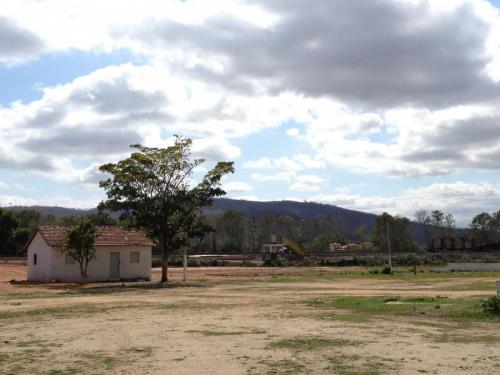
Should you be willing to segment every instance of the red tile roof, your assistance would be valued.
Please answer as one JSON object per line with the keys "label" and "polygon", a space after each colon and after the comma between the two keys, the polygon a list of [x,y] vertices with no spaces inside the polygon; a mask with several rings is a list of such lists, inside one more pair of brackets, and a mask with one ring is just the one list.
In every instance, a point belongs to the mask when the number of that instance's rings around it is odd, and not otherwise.
{"label": "red tile roof", "polygon": [[[97,236],[95,246],[130,246],[137,245],[152,246],[153,242],[141,231],[134,229],[129,229],[129,230],[118,227],[102,226],[104,227],[97,227]],[[39,232],[49,246],[61,246],[66,238],[67,231],[72,228],[66,227],[47,227],[39,227],[27,244],[26,247],[28,246],[36,233]]]}

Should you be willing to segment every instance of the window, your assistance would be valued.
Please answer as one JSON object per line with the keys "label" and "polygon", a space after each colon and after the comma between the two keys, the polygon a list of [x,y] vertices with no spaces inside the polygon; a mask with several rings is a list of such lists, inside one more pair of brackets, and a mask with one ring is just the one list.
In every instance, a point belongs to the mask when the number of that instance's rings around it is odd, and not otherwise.
{"label": "window", "polygon": [[33,256],[33,265],[36,265],[37,263],[37,253],[34,253]]}
{"label": "window", "polygon": [[140,261],[140,253],[135,251],[134,252],[130,252],[130,263],[139,263]]}
{"label": "window", "polygon": [[72,265],[76,263],[75,259],[70,255],[69,254],[65,254],[65,264],[68,265]]}

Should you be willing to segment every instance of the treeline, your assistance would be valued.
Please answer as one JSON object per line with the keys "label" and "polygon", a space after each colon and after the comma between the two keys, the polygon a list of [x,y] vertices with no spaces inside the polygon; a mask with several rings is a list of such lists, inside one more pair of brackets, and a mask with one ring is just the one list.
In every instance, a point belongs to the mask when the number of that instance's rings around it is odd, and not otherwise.
{"label": "treeline", "polygon": [[428,211],[426,210],[418,210],[415,215],[416,222],[419,224],[423,232],[427,248],[439,247],[442,244],[436,243],[442,239],[460,239],[468,241],[469,246],[473,240],[474,247],[485,246],[500,242],[500,210],[492,213],[482,212],[472,218],[471,222],[467,228],[458,230],[455,226],[455,219],[453,215],[444,213],[439,210]]}
{"label": "treeline", "polygon": [[[212,231],[201,238],[195,239],[192,244],[193,251],[203,253],[259,252],[263,245],[270,242],[273,235],[282,236],[289,238],[310,251],[327,251],[329,242],[346,242],[346,231],[341,221],[330,215],[325,215],[315,219],[297,219],[290,216],[274,215],[265,215],[258,217],[251,217],[239,211],[230,210],[220,214],[212,214],[204,217],[208,224],[212,227]],[[357,229],[359,239],[365,238],[367,230],[363,226]]]}
{"label": "treeline", "polygon": [[308,252],[327,252],[331,243],[345,244],[355,242],[370,242],[374,251],[386,249],[387,223],[391,229],[389,234],[393,251],[416,251],[422,248],[414,239],[411,229],[411,221],[407,218],[385,214],[379,216],[373,225],[363,223],[355,228],[347,228],[343,222],[332,215],[325,215],[312,219],[297,219],[290,216],[274,215],[266,215],[256,218],[250,217],[239,211],[227,211],[221,214],[208,216],[206,219],[213,228],[212,232],[194,241],[192,250],[202,253],[260,252],[263,245],[270,242],[273,235],[280,236],[284,236],[297,243]]}
{"label": "treeline", "polygon": [[288,237],[309,252],[328,252],[330,243],[370,242],[374,251],[386,251],[388,244],[386,240],[390,239],[391,249],[396,252],[416,252],[428,249],[441,238],[461,237],[474,240],[478,246],[500,241],[500,211],[490,214],[483,212],[473,218],[468,228],[456,228],[454,215],[437,210],[423,210],[417,211],[413,222],[407,217],[385,213],[378,215],[374,223],[363,223],[355,228],[348,227],[344,222],[333,215],[326,214],[316,218],[297,218],[287,215],[264,215],[253,217],[237,210],[229,210],[222,213],[210,214],[204,217],[205,222],[213,229],[208,234],[192,240],[191,250],[200,253],[221,253],[260,252],[263,245],[270,242],[273,235]]}
{"label": "treeline", "polygon": [[[309,252],[327,252],[331,243],[371,242],[374,250],[385,251],[387,247],[387,235],[389,235],[392,250],[412,252],[430,248],[432,244],[441,238],[459,237],[473,239],[478,246],[500,241],[500,211],[490,213],[482,212],[473,218],[467,229],[457,229],[453,215],[437,210],[429,211],[421,210],[416,212],[415,220],[421,233],[416,235],[410,219],[402,216],[392,216],[386,213],[379,215],[373,224],[363,223],[355,228],[348,228],[343,221],[333,215],[328,214],[315,218],[305,218],[301,219],[286,215],[264,215],[253,217],[239,211],[231,210],[220,213],[209,213],[202,217],[203,221],[211,230],[203,236],[192,238],[191,243],[191,251],[195,253],[223,253],[260,252],[263,245],[270,242],[273,235],[286,237],[297,243]],[[100,212],[83,217],[79,216],[67,216],[59,217],[49,214],[42,214],[34,209],[16,210],[0,209],[0,256],[23,256],[25,251],[24,247],[30,235],[36,227],[47,225],[75,226],[84,218],[89,219],[96,225],[134,226],[133,223],[113,217],[106,213]]]}
{"label": "treeline", "polygon": [[[25,255],[25,245],[33,231],[40,226],[72,226],[78,224],[82,219],[82,217],[72,216],[57,217],[54,215],[45,215],[33,209],[17,210],[8,210],[0,208],[0,256],[21,256]],[[88,215],[87,218],[97,225],[121,225],[118,220],[104,213],[98,213],[96,214]]]}

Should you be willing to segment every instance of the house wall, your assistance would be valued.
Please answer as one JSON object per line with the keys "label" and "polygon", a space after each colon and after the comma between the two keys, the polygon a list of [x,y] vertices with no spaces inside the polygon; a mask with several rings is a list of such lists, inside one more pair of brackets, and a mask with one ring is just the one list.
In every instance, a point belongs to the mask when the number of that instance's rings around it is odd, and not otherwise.
{"label": "house wall", "polygon": [[[120,279],[133,279],[138,278],[151,279],[151,264],[152,251],[150,246],[96,246],[96,258],[88,264],[88,281],[108,281],[110,278],[110,252],[120,252]],[[75,264],[65,264],[65,255],[56,249],[52,249],[51,268],[52,268],[51,279],[58,280],[62,282],[82,282],[80,274],[79,265],[76,261]],[[139,263],[130,263],[130,253],[136,251],[140,253],[139,259]]]}
{"label": "house wall", "polygon": [[[48,282],[51,278],[52,250],[50,246],[44,240],[40,233],[36,233],[27,250],[27,279],[30,281]],[[34,254],[37,254],[37,264],[33,265]]]}
{"label": "house wall", "polygon": [[500,271],[500,263],[448,263],[447,270],[452,271]]}

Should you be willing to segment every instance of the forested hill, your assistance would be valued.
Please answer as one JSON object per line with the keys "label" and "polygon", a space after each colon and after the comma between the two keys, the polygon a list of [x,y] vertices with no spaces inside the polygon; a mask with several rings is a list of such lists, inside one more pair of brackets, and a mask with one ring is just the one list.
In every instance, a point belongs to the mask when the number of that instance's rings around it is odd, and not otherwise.
{"label": "forested hill", "polygon": [[330,215],[342,222],[345,227],[354,229],[363,224],[370,227],[376,221],[376,215],[342,208],[336,206],[311,202],[283,201],[270,201],[266,202],[226,199],[217,199],[212,206],[205,210],[208,213],[216,213],[231,210],[240,211],[249,216],[260,217],[265,215],[290,216],[296,219],[315,219],[326,215]]}
{"label": "forested hill", "polygon": [[[371,232],[372,226],[376,219],[376,215],[347,209],[331,205],[311,202],[283,201],[271,201],[267,202],[226,199],[216,199],[212,206],[204,209],[205,213],[209,215],[231,210],[243,212],[248,216],[258,218],[265,215],[288,216],[298,219],[315,219],[326,215],[330,215],[339,221],[346,234],[353,234],[358,227],[363,226],[366,232]],[[20,207],[9,207],[9,209],[22,209],[31,208],[45,215],[54,215],[55,217],[72,216],[82,216],[95,213],[96,209],[89,210],[46,206]],[[422,240],[422,232],[417,224],[412,223],[412,231],[415,238],[418,242]]]}
{"label": "forested hill", "polygon": [[[322,216],[331,215],[349,225],[358,226],[362,223],[371,224],[375,221],[377,215],[342,208],[332,205],[309,202],[285,201],[271,201],[267,202],[226,199],[216,199],[213,205],[204,209],[207,214],[215,214],[230,210],[242,212],[249,216],[258,217],[266,215],[290,216],[296,219],[314,219]],[[6,208],[10,210],[33,209],[45,215],[54,215],[55,217],[72,216],[84,216],[90,214],[95,213],[97,209],[83,209],[67,208],[55,206],[14,206]]]}
{"label": "forested hill", "polygon": [[98,212],[97,209],[86,209],[68,208],[56,206],[12,206],[8,207],[4,207],[4,209],[9,210],[15,210],[13,211],[31,209],[36,211],[44,215],[52,215],[58,218],[68,216],[84,216]]}

